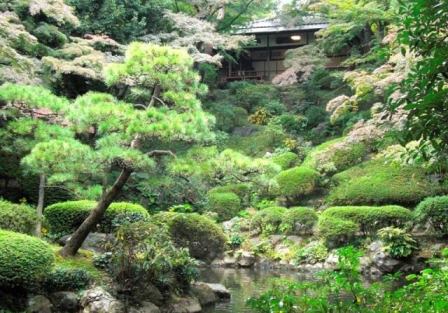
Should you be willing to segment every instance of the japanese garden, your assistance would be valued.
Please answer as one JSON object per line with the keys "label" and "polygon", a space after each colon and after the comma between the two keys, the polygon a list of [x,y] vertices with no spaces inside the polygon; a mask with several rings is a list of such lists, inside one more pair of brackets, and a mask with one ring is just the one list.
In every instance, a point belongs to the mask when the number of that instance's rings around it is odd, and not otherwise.
{"label": "japanese garden", "polygon": [[448,0],[0,0],[0,313],[448,313]]}

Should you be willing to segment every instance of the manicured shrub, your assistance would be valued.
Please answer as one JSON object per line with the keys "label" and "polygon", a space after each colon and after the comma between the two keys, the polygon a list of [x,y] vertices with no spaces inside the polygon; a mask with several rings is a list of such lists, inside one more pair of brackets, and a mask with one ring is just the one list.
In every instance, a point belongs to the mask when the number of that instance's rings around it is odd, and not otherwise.
{"label": "manicured shrub", "polygon": [[386,227],[378,231],[378,235],[384,245],[384,251],[394,258],[398,258],[407,257],[411,255],[417,248],[417,244],[416,242],[409,233],[402,229],[393,227]]}
{"label": "manicured shrub", "polygon": [[218,220],[221,221],[229,220],[237,215],[241,208],[241,203],[240,199],[236,193],[230,192],[212,192],[208,194],[208,198],[209,210],[218,214]]}
{"label": "manicured shrub", "polygon": [[16,232],[28,234],[32,234],[35,229],[38,218],[36,213],[34,209],[26,205],[22,204],[15,204],[4,200],[0,200],[0,229],[10,230]]}
{"label": "manicured shrub", "polygon": [[253,217],[251,221],[251,229],[259,232],[265,234],[274,234],[280,232],[280,226],[283,220],[283,216],[287,209],[282,207],[269,207],[257,212]]}
{"label": "manicured shrub", "polygon": [[38,38],[40,42],[41,42],[48,46],[55,48],[60,47],[67,42],[67,36],[63,33],[59,31],[57,27],[46,23],[40,23],[31,33]]}
{"label": "manicured shrub", "polygon": [[329,216],[320,216],[318,223],[318,233],[325,241],[327,245],[331,248],[337,247],[346,244],[352,240],[356,235],[359,230],[359,228],[357,224],[349,220],[345,220]]}
{"label": "manicured shrub", "polygon": [[382,228],[390,226],[394,226],[398,227],[403,226],[408,222],[412,220],[412,212],[404,207],[392,205],[388,206],[373,207],[367,206],[356,206],[332,207],[325,210],[322,214],[323,216],[352,221],[357,224],[362,232],[366,234],[371,234]]}
{"label": "manicured shrub", "polygon": [[[49,231],[54,234],[67,234],[71,233],[77,229],[89,214],[91,210],[95,207],[96,203],[95,201],[83,200],[78,201],[72,201],[57,203],[46,208],[44,214],[49,226]],[[149,217],[149,215],[145,208],[137,204],[122,202],[117,202],[111,204],[107,210],[99,226],[98,230],[104,232],[113,232],[115,222],[120,225],[119,220],[127,219],[130,221],[135,221]]]}
{"label": "manicured shrub", "polygon": [[240,199],[243,206],[248,206],[250,202],[251,194],[251,185],[247,183],[240,183],[236,184],[230,184],[222,186],[215,187],[210,190],[209,193],[215,192],[224,193],[229,193],[229,192],[237,194]]}
{"label": "manicured shrub", "polygon": [[221,227],[212,220],[204,216],[194,213],[187,213],[187,214],[168,212],[162,212],[153,216],[152,219],[155,222],[165,224],[167,225],[171,237],[176,246],[181,247],[188,248],[191,256],[195,258],[207,261],[211,261],[223,252],[227,241],[228,241]]}
{"label": "manicured shrub", "polygon": [[297,197],[310,194],[315,190],[318,181],[319,175],[316,171],[310,168],[304,167],[296,167],[279,173],[276,178],[277,182],[279,186],[279,191],[280,195],[290,197]]}
{"label": "manicured shrub", "polygon": [[294,258],[294,262],[298,264],[306,263],[309,264],[314,264],[318,262],[323,262],[328,256],[328,250],[324,242],[320,241],[313,241],[298,250]]}
{"label": "manicured shrub", "polygon": [[57,267],[53,271],[49,273],[45,281],[45,289],[50,292],[59,291],[75,291],[87,288],[90,284],[92,280],[91,274],[84,269],[80,268],[74,268]]}
{"label": "manicured shrub", "polygon": [[37,238],[22,234],[4,230],[0,230],[0,288],[28,288],[35,287],[38,283],[42,282],[45,277],[51,270],[54,260],[54,255],[49,245],[45,242]]}
{"label": "manicured shrub", "polygon": [[415,221],[417,225],[424,226],[429,225],[432,229],[432,230],[440,235],[448,235],[448,196],[440,196],[438,197],[432,197],[424,199],[416,208],[414,212]]}
{"label": "manicured shrub", "polygon": [[280,154],[273,157],[272,161],[278,165],[284,170],[290,169],[292,167],[297,165],[300,161],[299,157],[295,153],[291,152],[285,152]]}
{"label": "manicured shrub", "polygon": [[404,166],[393,163],[387,163],[383,160],[372,160],[351,168],[334,176],[333,181],[337,184],[330,191],[327,202],[334,205],[369,204],[396,204],[409,205],[416,204],[424,198],[428,196],[440,194],[443,190],[440,184],[430,179],[423,168],[415,166]]}
{"label": "manicured shrub", "polygon": [[289,209],[284,213],[282,218],[282,222],[280,226],[280,230],[284,233],[289,234],[308,234],[312,233],[314,225],[317,223],[318,217],[314,209],[305,207],[294,207]]}

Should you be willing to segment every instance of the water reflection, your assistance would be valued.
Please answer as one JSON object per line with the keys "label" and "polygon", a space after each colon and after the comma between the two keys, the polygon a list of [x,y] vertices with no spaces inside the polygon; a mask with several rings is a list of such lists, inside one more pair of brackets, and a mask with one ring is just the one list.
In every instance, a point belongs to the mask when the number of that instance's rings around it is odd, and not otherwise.
{"label": "water reflection", "polygon": [[252,313],[253,311],[246,307],[245,303],[248,298],[258,295],[269,288],[271,280],[278,278],[301,279],[296,272],[280,270],[240,269],[215,268],[211,269],[207,268],[202,270],[200,280],[205,282],[222,284],[230,290],[231,294],[231,300],[217,304],[216,306],[204,309],[204,312],[209,313]]}

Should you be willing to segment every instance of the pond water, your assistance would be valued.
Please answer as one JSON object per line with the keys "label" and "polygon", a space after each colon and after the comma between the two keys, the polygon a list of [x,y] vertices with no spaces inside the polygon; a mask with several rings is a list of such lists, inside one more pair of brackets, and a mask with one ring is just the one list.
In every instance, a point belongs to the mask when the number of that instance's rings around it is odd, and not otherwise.
{"label": "pond water", "polygon": [[278,278],[303,279],[297,272],[281,270],[255,269],[242,269],[220,268],[208,268],[202,270],[200,274],[200,281],[211,283],[219,283],[228,288],[231,293],[231,299],[227,301],[218,303],[214,307],[204,308],[203,312],[208,313],[252,313],[253,311],[248,308],[245,303],[248,298],[258,295],[269,288],[270,282],[273,279]]}

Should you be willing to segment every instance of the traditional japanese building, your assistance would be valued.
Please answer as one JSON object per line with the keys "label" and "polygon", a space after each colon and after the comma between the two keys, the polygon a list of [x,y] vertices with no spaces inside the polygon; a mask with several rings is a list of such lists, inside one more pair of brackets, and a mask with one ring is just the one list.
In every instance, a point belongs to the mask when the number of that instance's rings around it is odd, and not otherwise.
{"label": "traditional japanese building", "polygon": [[302,21],[293,26],[286,26],[278,19],[268,19],[255,21],[241,28],[235,30],[235,34],[251,35],[255,37],[256,43],[252,46],[246,47],[244,51],[237,57],[237,64],[230,62],[224,62],[223,66],[220,73],[221,80],[225,82],[239,80],[270,80],[275,76],[285,70],[283,62],[287,50],[297,48],[309,44],[315,40],[315,33],[320,30],[328,26],[328,24],[324,18],[313,16],[303,17]]}

